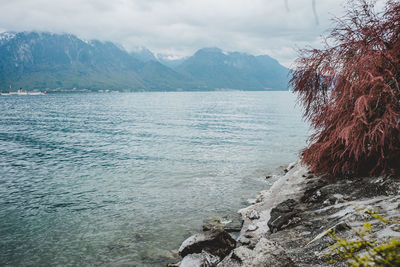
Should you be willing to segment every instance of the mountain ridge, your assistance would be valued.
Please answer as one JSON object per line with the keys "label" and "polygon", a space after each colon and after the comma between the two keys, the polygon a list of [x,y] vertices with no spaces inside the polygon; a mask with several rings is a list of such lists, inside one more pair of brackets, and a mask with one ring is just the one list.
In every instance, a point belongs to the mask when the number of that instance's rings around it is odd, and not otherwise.
{"label": "mountain ridge", "polygon": [[8,90],[10,84],[14,90],[20,87],[34,89],[56,88],[61,89],[84,88],[89,90],[146,91],[211,90],[225,89],[246,90],[287,90],[288,69],[280,65],[278,61],[267,56],[257,56],[236,52],[224,52],[218,48],[204,48],[199,50],[192,56],[170,64],[166,59],[159,60],[151,51],[143,47],[135,51],[128,52],[123,47],[111,42],[103,42],[96,40],[85,41],[71,34],[59,34],[44,32],[6,32],[0,34],[0,91]]}

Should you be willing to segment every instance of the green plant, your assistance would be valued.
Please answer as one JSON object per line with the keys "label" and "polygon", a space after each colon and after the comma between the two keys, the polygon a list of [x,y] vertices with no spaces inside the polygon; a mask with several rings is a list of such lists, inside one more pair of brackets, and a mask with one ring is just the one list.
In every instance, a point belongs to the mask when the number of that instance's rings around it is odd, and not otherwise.
{"label": "green plant", "polygon": [[[400,266],[400,239],[396,238],[392,238],[383,240],[375,240],[371,237],[372,227],[371,223],[365,222],[363,228],[360,230],[356,231],[356,237],[350,240],[337,237],[334,230],[328,231],[329,236],[336,242],[330,246],[331,251],[326,255],[330,263],[334,263],[335,262],[334,258],[338,258],[347,261],[348,266],[360,267],[377,266]],[[398,223],[384,218],[376,212],[368,210],[365,213],[385,224],[391,224]]]}

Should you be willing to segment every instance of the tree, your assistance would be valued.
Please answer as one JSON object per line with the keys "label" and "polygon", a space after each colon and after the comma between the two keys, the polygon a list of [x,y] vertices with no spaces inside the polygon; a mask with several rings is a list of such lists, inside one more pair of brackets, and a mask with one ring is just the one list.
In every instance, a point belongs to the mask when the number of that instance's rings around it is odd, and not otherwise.
{"label": "tree", "polygon": [[304,116],[316,131],[310,138],[310,144],[302,153],[302,161],[309,165],[314,172],[335,175],[380,175],[400,172],[400,24],[400,2],[392,0],[386,1],[384,11],[375,12],[375,1],[356,0],[348,2],[347,12],[344,17],[334,19],[335,26],[325,40],[323,49],[309,49],[301,50],[290,82],[298,96],[298,100],[305,106]]}

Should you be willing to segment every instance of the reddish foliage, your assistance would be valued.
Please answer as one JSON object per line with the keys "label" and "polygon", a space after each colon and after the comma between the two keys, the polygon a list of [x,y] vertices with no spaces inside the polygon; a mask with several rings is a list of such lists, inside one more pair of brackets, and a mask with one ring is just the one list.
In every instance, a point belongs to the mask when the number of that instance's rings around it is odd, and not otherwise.
{"label": "reddish foliage", "polygon": [[392,0],[387,2],[383,12],[374,12],[374,2],[364,0],[350,1],[348,11],[344,17],[335,20],[336,26],[325,41],[324,49],[312,49],[302,50],[300,58],[296,62],[296,69],[292,71],[293,76],[290,82],[305,108],[304,117],[309,120],[316,133],[310,137],[311,145],[302,152],[302,160],[309,165],[314,172],[335,175],[380,175],[400,172],[400,12],[400,2]]}

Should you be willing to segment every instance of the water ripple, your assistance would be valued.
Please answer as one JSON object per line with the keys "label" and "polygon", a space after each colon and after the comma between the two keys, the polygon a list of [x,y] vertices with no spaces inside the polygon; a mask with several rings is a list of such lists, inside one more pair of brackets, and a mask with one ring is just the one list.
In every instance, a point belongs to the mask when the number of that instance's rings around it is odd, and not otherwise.
{"label": "water ripple", "polygon": [[42,96],[16,96],[0,97],[0,216],[0,265],[20,266],[35,265],[118,265],[163,266],[169,260],[166,256],[190,233],[200,228],[204,216],[234,214],[244,201],[266,186],[265,175],[278,171],[278,167],[296,159],[298,151],[305,145],[307,126],[301,121],[299,110],[294,107],[295,97],[287,92],[188,92],[184,93],[87,94],[58,94]]}

